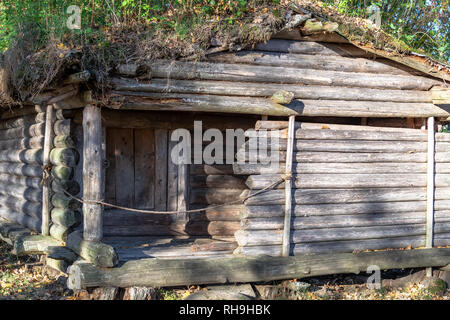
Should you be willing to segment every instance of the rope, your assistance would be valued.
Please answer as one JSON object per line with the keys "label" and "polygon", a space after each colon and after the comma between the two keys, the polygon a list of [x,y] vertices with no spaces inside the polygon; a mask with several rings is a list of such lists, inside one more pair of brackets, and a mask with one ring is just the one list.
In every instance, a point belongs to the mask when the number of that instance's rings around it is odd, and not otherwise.
{"label": "rope", "polygon": [[214,209],[230,205],[236,204],[243,203],[247,200],[260,194],[274,187],[280,183],[284,181],[292,178],[292,175],[286,174],[283,175],[276,181],[262,189],[257,192],[246,197],[245,198],[223,204],[211,206],[200,209],[179,211],[158,211],[139,209],[131,208],[108,203],[101,200],[97,200],[83,199],[75,196],[63,189],[64,193],[68,196],[81,203],[102,205],[108,207],[125,210],[127,211],[140,213],[153,214],[168,214],[191,213],[201,212],[210,209]]}

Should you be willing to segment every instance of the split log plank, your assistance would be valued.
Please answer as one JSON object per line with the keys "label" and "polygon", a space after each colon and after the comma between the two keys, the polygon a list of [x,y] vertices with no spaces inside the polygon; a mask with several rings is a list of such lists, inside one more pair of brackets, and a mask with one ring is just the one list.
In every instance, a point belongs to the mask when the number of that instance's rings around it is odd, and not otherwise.
{"label": "split log plank", "polygon": [[292,257],[270,257],[266,256],[252,257],[212,258],[190,260],[186,259],[169,260],[161,259],[146,259],[127,262],[119,268],[109,269],[102,269],[86,263],[75,264],[70,267],[68,271],[69,276],[68,285],[71,290],[102,286],[129,287],[138,285],[156,287],[177,286],[197,284],[254,282],[310,277],[330,274],[347,273],[358,273],[366,270],[369,265],[378,265],[383,270],[395,268],[440,267],[447,265],[450,261],[450,249],[425,249],[423,250],[373,252],[356,254],[348,253]]}

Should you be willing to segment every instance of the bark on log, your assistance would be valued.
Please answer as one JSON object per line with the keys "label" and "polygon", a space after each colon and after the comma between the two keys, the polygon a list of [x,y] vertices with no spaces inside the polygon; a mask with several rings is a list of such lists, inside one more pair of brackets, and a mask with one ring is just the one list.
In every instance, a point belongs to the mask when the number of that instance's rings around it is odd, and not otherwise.
{"label": "bark on log", "polygon": [[66,244],[66,246],[75,252],[84,259],[89,262],[97,266],[101,267],[110,268],[114,267],[118,264],[119,258],[114,248],[111,246],[100,242],[83,240],[81,232],[72,232],[68,237]]}
{"label": "bark on log", "polygon": [[220,81],[198,81],[194,80],[154,79],[150,82],[139,82],[132,80],[125,80],[114,78],[112,82],[115,90],[120,91],[143,92],[166,93],[205,94],[210,94],[226,96],[269,97],[278,91],[283,90],[294,93],[294,98],[298,99],[315,100],[378,101],[421,103],[432,103],[431,95],[428,91],[406,90],[389,90],[365,88],[322,86],[318,85],[304,86],[292,84],[281,84],[271,83],[270,85],[263,83]]}
{"label": "bark on log", "polygon": [[176,62],[159,61],[152,63],[153,76],[159,78],[219,80],[261,82],[290,83],[317,84],[376,88],[428,90],[434,85],[441,85],[440,81],[433,80],[423,77],[396,75],[397,76],[357,73],[319,70],[301,69],[280,67],[254,66],[199,62],[195,63],[185,62]]}
{"label": "bark on log", "polygon": [[119,268],[109,269],[101,269],[89,264],[73,264],[68,271],[69,276],[68,285],[70,289],[84,289],[90,287],[106,286],[127,287],[139,285],[140,286],[163,287],[197,284],[228,283],[256,282],[311,277],[330,274],[349,273],[358,273],[366,270],[369,265],[377,265],[383,270],[395,268],[438,267],[447,265],[450,261],[450,249],[425,249],[423,250],[396,251],[332,254],[292,257],[270,257],[266,256],[252,257],[191,259],[166,260],[162,259],[146,259],[127,262]]}

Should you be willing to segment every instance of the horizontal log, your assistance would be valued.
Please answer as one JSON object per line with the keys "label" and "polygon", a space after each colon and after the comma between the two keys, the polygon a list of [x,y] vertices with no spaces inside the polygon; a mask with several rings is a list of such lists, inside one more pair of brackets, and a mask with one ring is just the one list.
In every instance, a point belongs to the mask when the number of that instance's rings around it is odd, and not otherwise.
{"label": "horizontal log", "polygon": [[31,234],[30,230],[14,222],[11,222],[1,217],[0,218],[0,239],[12,246],[18,237]]}
{"label": "horizontal log", "polygon": [[[291,224],[291,229],[296,230],[321,229],[332,228],[357,227],[380,226],[387,226],[411,224],[425,224],[426,220],[426,216],[425,211],[415,211],[399,213],[400,212],[380,213],[375,214],[371,213],[364,213],[352,215],[351,214],[341,215],[328,215],[308,216],[306,211],[304,216],[297,216],[292,219]],[[267,230],[282,229],[284,226],[284,217],[259,218],[245,219],[241,220],[241,230]],[[448,211],[435,211],[435,221],[440,222],[450,222],[450,215]]]}
{"label": "horizontal log", "polygon": [[73,148],[75,147],[75,143],[71,136],[67,135],[58,135],[54,137],[53,143],[55,148]]}
{"label": "horizontal log", "polygon": [[[376,174],[399,173],[403,174],[408,173],[426,173],[426,163],[411,163],[407,162],[399,163],[382,162],[378,163],[350,163],[318,162],[316,163],[293,163],[292,168],[292,172],[298,174]],[[234,164],[233,167],[236,174],[247,175],[259,175],[283,173],[285,172],[285,167],[284,163],[276,163],[271,165],[249,164]],[[446,163],[436,163],[436,173],[450,173],[450,164]]]}
{"label": "horizontal log", "polygon": [[54,193],[51,199],[51,202],[54,207],[58,208],[74,210],[78,210],[81,206],[81,204],[76,200],[71,197],[68,196],[63,193]]}
{"label": "horizontal log", "polygon": [[93,287],[104,287],[108,286],[121,287],[141,286],[160,287],[167,287],[197,284],[256,282],[309,277],[332,274],[365,272],[370,265],[377,265],[382,270],[404,268],[427,267],[439,267],[447,265],[450,261],[450,249],[425,249],[423,250],[406,250],[375,252],[328,254],[309,256],[287,257],[272,257],[268,256],[248,257],[189,259],[145,259],[126,262],[121,267],[112,269],[97,268],[91,264],[81,263],[72,265],[67,271],[69,275],[68,286],[71,290]]}
{"label": "horizontal log", "polygon": [[72,195],[76,195],[81,192],[81,188],[78,182],[73,180],[66,180],[54,179],[51,184],[52,190],[53,192],[58,193],[63,193],[67,192]]}
{"label": "horizontal log", "polygon": [[[291,243],[303,243],[333,241],[373,239],[425,235],[425,224],[407,224],[403,225],[387,226],[348,228],[340,228],[297,230],[291,232]],[[282,245],[282,230],[256,230],[248,231],[240,230],[235,233],[236,240],[240,246],[265,245]],[[434,233],[448,233],[450,228],[450,223],[440,223],[435,226]]]}
{"label": "horizontal log", "polygon": [[[361,189],[296,189],[293,193],[293,203],[298,204],[330,204],[380,202],[415,201],[422,201],[426,200],[426,188],[415,188],[404,187],[400,188],[383,188]],[[267,205],[284,204],[284,190],[270,190],[253,196],[246,201],[246,205]],[[435,189],[435,200],[446,200],[450,199],[450,188],[445,187]],[[242,193],[241,197],[247,197],[259,191],[254,190],[252,191],[246,190]]]}
{"label": "horizontal log", "polygon": [[0,130],[0,141],[5,140],[17,139],[34,137],[35,136],[43,136],[45,133],[45,123],[36,123],[38,124],[33,124],[29,126],[16,128],[6,129]]}
{"label": "horizontal log", "polygon": [[[409,187],[424,187],[427,185],[426,174],[406,174],[402,173],[396,174],[335,174],[331,173],[329,174],[306,174],[294,175],[293,180],[293,188],[300,189],[306,189],[327,188],[331,189],[350,188],[384,188]],[[247,186],[251,189],[263,189],[282,178],[282,174],[265,174],[263,175],[255,175],[249,176],[246,182]],[[447,187],[450,183],[450,175],[444,174],[437,174],[435,177],[435,187]],[[277,184],[276,188],[280,189],[284,188],[284,182]]]}
{"label": "horizontal log", "polygon": [[234,236],[230,238],[225,240],[217,241],[219,240],[209,239],[196,239],[192,245],[191,246],[191,251],[195,252],[206,251],[231,251],[237,248],[237,244],[234,240]]}
{"label": "horizontal log", "polygon": [[[240,221],[240,216],[241,212],[245,209],[245,205],[227,205],[229,206],[224,206],[217,208],[207,208],[204,210],[199,212],[195,212],[189,213],[189,220],[194,221],[204,220],[211,221]],[[190,208],[191,210],[203,208],[205,207],[202,205],[191,205]]]}
{"label": "horizontal log", "polygon": [[11,175],[15,175],[40,178],[41,177],[43,172],[42,168],[38,165],[24,164],[10,163],[0,162],[0,173],[8,174]]}
{"label": "horizontal log", "polygon": [[235,232],[240,229],[240,221],[192,221],[187,224],[185,228],[186,232],[190,235],[207,236],[233,236]]}
{"label": "horizontal log", "polygon": [[73,230],[69,227],[65,227],[57,224],[52,224],[50,228],[50,236],[51,236],[56,239],[64,242],[67,241],[68,234]]}
{"label": "horizontal log", "polygon": [[219,80],[261,82],[290,83],[315,84],[377,88],[428,90],[434,85],[440,85],[439,81],[429,79],[422,77],[398,75],[384,75],[320,70],[302,69],[281,67],[253,66],[233,64],[211,63],[195,62],[197,63],[157,61],[151,64],[154,77],[160,78],[183,79]]}
{"label": "horizontal log", "polygon": [[170,214],[145,214],[141,213],[129,212],[124,210],[116,209],[108,209],[103,211],[103,226],[127,226],[152,225],[169,225],[172,220],[170,219],[172,218]]}
{"label": "horizontal log", "polygon": [[[355,215],[367,213],[373,214],[386,213],[390,213],[394,212],[398,213],[405,212],[421,212],[426,210],[426,201],[401,201],[399,202],[367,202],[355,203],[333,204],[314,204],[310,205],[300,204],[293,205],[293,215],[299,217],[313,216],[344,215]],[[280,217],[284,216],[284,205],[255,205],[253,206],[246,206],[241,212],[241,219],[265,218]],[[436,200],[434,207],[436,211],[441,210],[446,210],[450,205],[450,200]]]}
{"label": "horizontal log", "polygon": [[3,118],[2,116],[2,121],[0,124],[0,130],[10,129],[17,128],[24,128],[37,123],[45,122],[45,112],[37,113],[34,112],[33,114],[8,118]]}
{"label": "horizontal log", "polygon": [[[306,130],[315,130],[319,129],[324,130],[348,130],[367,131],[384,132],[411,133],[411,134],[424,133],[426,134],[426,131],[417,129],[407,128],[389,127],[371,126],[355,125],[341,124],[319,123],[301,122],[297,121],[295,124],[295,129],[297,130],[301,129]],[[258,120],[255,125],[255,131],[264,130],[282,130],[288,128],[288,121],[274,120]]]}
{"label": "horizontal log", "polygon": [[42,206],[40,202],[29,201],[16,196],[20,195],[14,195],[0,194],[0,207],[2,208],[11,210],[15,212],[20,212],[25,214],[31,216],[35,217],[37,219],[41,219]]}
{"label": "horizontal log", "polygon": [[112,246],[99,242],[89,241],[83,240],[81,233],[76,231],[69,234],[66,244],[66,246],[72,250],[80,256],[85,260],[91,263],[100,267],[110,268],[116,266],[119,260],[118,256],[115,250]]}
{"label": "horizontal log", "polygon": [[279,39],[271,39],[265,43],[260,43],[255,46],[255,49],[263,51],[274,52],[279,52],[316,55],[324,55],[337,56],[352,57],[369,58],[373,59],[377,57],[373,54],[358,48],[353,45],[349,44],[323,43],[319,42],[299,41]]}
{"label": "horizontal log", "polygon": [[4,183],[0,183],[0,194],[18,197],[26,200],[38,202],[42,201],[42,189],[38,188],[29,187],[18,184]]}
{"label": "horizontal log", "polygon": [[119,79],[116,78],[111,80],[115,90],[120,91],[142,92],[165,93],[208,94],[227,96],[270,97],[278,91],[283,90],[293,93],[295,99],[318,100],[338,100],[353,101],[357,100],[370,101],[407,102],[414,103],[432,103],[431,95],[428,91],[406,90],[390,90],[363,88],[347,87],[340,87],[313,85],[305,86],[293,84],[282,84],[270,83],[272,84],[249,82],[179,80],[169,79],[154,79],[150,82],[144,82],[140,81]]}
{"label": "horizontal log", "polygon": [[51,217],[52,223],[68,228],[71,227],[75,227],[81,224],[82,217],[81,212],[72,210],[60,208],[53,208],[51,212]]}
{"label": "horizontal log", "polygon": [[190,174],[193,175],[233,175],[233,169],[232,165],[225,164],[223,165],[217,165],[195,164],[191,164],[190,167]]}
{"label": "horizontal log", "polygon": [[43,118],[41,114],[45,114],[46,108],[42,106],[38,105],[33,105],[35,106],[25,106],[20,108],[16,108],[5,111],[2,112],[0,117],[2,120],[17,119],[20,117],[28,116],[33,117],[38,117],[38,115],[41,119],[45,119],[45,115]]}
{"label": "horizontal log", "polygon": [[135,237],[151,235],[154,236],[162,236],[166,237],[173,236],[185,235],[187,234],[184,229],[176,225],[158,224],[142,224],[138,225],[103,225],[103,237]]}
{"label": "horizontal log", "polygon": [[19,175],[13,175],[2,173],[0,175],[0,185],[1,183],[8,184],[16,184],[29,187],[36,188],[41,188],[41,178],[32,177],[28,177]]}
{"label": "horizontal log", "polygon": [[58,271],[62,273],[66,273],[67,270],[70,264],[70,263],[65,260],[59,259],[54,259],[47,257],[45,261],[46,266]]}
{"label": "horizontal log", "polygon": [[[341,152],[328,152],[324,151],[310,152],[307,151],[303,152],[294,152],[293,156],[294,162],[305,163],[314,163],[323,162],[325,158],[329,163],[378,163],[389,162],[400,163],[404,162],[415,163],[425,163],[428,155],[424,152],[400,152],[384,153],[362,152],[349,153]],[[247,165],[243,162],[248,162],[252,161],[254,166],[257,162],[265,163],[270,163],[272,154],[269,150],[268,155],[260,154],[262,153],[257,154],[256,151],[245,151],[241,149],[236,153],[236,160],[240,162],[241,167]],[[450,156],[450,152],[438,152],[435,156],[435,161],[439,163],[447,162]],[[281,167],[286,160],[286,151],[280,151],[278,155],[274,155],[274,159],[278,158],[280,162]],[[268,165],[260,164],[261,168]]]}
{"label": "horizontal log", "polygon": [[400,75],[407,75],[412,76],[408,72],[385,63],[374,60],[327,55],[313,55],[292,53],[274,52],[248,51],[244,50],[239,52],[231,52],[220,53],[208,56],[208,61],[219,63],[234,64],[245,64],[263,66],[282,67],[289,66],[289,68],[309,69],[364,73]]}
{"label": "horizontal log", "polygon": [[65,166],[61,165],[55,165],[57,166],[53,166],[51,170],[52,177],[62,180],[69,180],[73,178],[74,171],[72,167]]}
{"label": "horizontal log", "polygon": [[16,139],[4,140],[0,140],[0,148],[1,150],[10,149],[36,149],[43,148],[44,141],[44,137],[42,136],[34,136],[36,137],[28,138]]}
{"label": "horizontal log", "polygon": [[144,76],[147,78],[151,78],[151,69],[148,65],[140,64],[121,64],[116,67],[116,68],[115,72],[120,75],[126,77],[139,77]]}
{"label": "horizontal log", "polygon": [[63,120],[59,120],[55,121],[54,128],[54,132],[56,136],[71,136],[73,128],[73,126],[71,120],[72,119],[65,119]]}
{"label": "horizontal log", "polygon": [[59,165],[71,167],[75,167],[78,163],[79,159],[79,155],[76,149],[72,148],[53,148],[50,154],[50,160],[53,165]]}
{"label": "horizontal log", "polygon": [[23,163],[30,164],[42,164],[42,149],[27,149],[11,150],[7,149],[9,150],[4,150],[0,151],[0,161],[11,162]]}
{"label": "horizontal log", "polygon": [[234,176],[228,175],[190,175],[190,184],[192,188],[211,188],[234,189],[239,189],[243,190],[247,188],[245,184],[245,180],[241,177]]}
{"label": "horizontal log", "polygon": [[190,190],[190,204],[202,204],[207,205],[212,204],[210,205],[217,204],[224,204],[240,200],[240,196],[242,192],[242,189],[230,189],[214,188],[200,189],[194,188]]}
{"label": "horizontal log", "polygon": [[31,235],[27,236],[20,237],[15,241],[13,250],[12,252],[17,255],[42,254],[44,254],[48,247],[57,246],[61,246],[61,242],[49,236],[37,235]]}
{"label": "horizontal log", "polygon": [[3,208],[0,207],[0,217],[1,217],[11,222],[16,223],[33,231],[40,233],[41,231],[41,220],[31,216],[29,216],[21,212],[15,212],[10,209],[6,208],[7,209]]}
{"label": "horizontal log", "polygon": [[47,258],[58,260],[62,260],[66,261],[70,263],[73,263],[78,257],[73,251],[68,248],[64,246],[51,246],[46,248],[45,253]]}
{"label": "horizontal log", "polygon": [[114,91],[115,99],[120,105],[121,110],[185,111],[196,112],[209,112],[265,115],[278,116],[288,116],[292,115],[307,116],[370,117],[408,117],[412,118],[419,117],[449,117],[449,108],[428,103],[406,103],[371,101],[312,100],[295,99],[288,105],[283,106],[272,101],[271,99],[229,96],[203,95],[171,93],[158,93],[123,91]]}
{"label": "horizontal log", "polygon": [[[397,153],[402,152],[408,153],[417,152],[423,152],[427,151],[427,143],[423,142],[407,141],[376,141],[354,140],[296,140],[294,143],[294,150],[304,152],[345,152],[350,153],[365,152],[393,152]],[[287,145],[287,139],[282,139],[280,138],[278,142],[267,139],[252,139],[255,141],[246,142],[242,149],[276,151],[280,150],[285,152]],[[450,143],[446,142],[436,142],[436,151],[438,152],[450,150]]]}

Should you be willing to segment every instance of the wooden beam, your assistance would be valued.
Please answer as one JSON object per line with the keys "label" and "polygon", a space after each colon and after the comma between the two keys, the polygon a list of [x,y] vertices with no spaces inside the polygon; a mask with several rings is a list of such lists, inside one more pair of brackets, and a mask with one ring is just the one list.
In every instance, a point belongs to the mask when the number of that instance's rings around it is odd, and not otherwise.
{"label": "wooden beam", "polygon": [[[46,236],[50,235],[50,224],[51,200],[52,193],[51,184],[51,178],[48,170],[43,172],[43,179],[42,206],[42,224],[41,229],[42,235]],[[55,113],[54,109],[52,105],[48,105],[46,113],[45,132],[43,154],[43,168],[47,167],[50,163],[50,153],[53,146],[54,132],[53,128],[53,124],[55,120]]]}
{"label": "wooden beam", "polygon": [[290,256],[290,241],[291,227],[292,205],[292,174],[293,152],[293,148],[295,137],[295,116],[289,116],[288,138],[287,153],[286,159],[285,170],[285,174],[288,177],[285,181],[285,205],[284,228],[283,232],[282,255],[285,256]]}
{"label": "wooden beam", "polygon": [[[426,225],[426,248],[433,248],[434,218],[434,200],[435,178],[435,121],[434,117],[430,117],[427,122],[428,128],[428,151],[427,162],[427,202]],[[432,275],[432,269],[428,267],[427,271],[427,275],[430,276]]]}
{"label": "wooden beam", "polygon": [[370,265],[378,265],[381,270],[406,268],[435,267],[441,267],[450,263],[450,249],[444,248],[440,249],[434,248],[433,249],[411,250],[396,250],[377,252],[347,253],[306,255],[285,257],[272,257],[268,256],[194,259],[146,259],[129,261],[117,268],[109,269],[96,267],[87,263],[78,263],[71,266],[68,271],[69,276],[68,287],[73,290],[85,289],[91,287],[104,287],[108,286],[121,287],[143,286],[154,287],[162,287],[181,286],[197,284],[236,283],[255,282],[312,277],[332,274],[365,272]]}
{"label": "wooden beam", "polygon": [[[83,198],[91,200],[100,200],[104,199],[104,176],[102,168],[103,155],[102,148],[102,128],[101,113],[99,108],[92,105],[87,105],[83,112],[83,134],[84,138],[83,176]],[[85,241],[100,241],[103,236],[102,206],[98,204],[83,203],[84,231],[83,236]]]}

